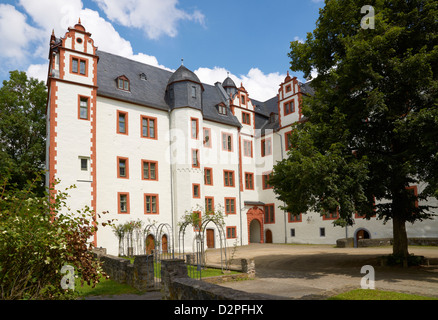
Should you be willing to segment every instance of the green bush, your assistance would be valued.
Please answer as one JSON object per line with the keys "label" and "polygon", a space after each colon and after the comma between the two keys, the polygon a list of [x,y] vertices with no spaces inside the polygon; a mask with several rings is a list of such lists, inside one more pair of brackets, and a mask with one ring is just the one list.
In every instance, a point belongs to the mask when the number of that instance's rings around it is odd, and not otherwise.
{"label": "green bush", "polygon": [[10,188],[7,181],[3,181],[0,187],[0,299],[71,299],[75,295],[73,290],[64,290],[61,286],[61,280],[66,275],[61,273],[61,268],[66,264],[74,267],[75,274],[88,284],[95,285],[103,273],[99,262],[93,258],[91,251],[92,246],[90,242],[98,224],[96,215],[88,208],[71,213],[66,204],[67,192],[53,191],[43,197],[36,196],[32,191],[35,181],[29,184],[28,188],[21,190]]}

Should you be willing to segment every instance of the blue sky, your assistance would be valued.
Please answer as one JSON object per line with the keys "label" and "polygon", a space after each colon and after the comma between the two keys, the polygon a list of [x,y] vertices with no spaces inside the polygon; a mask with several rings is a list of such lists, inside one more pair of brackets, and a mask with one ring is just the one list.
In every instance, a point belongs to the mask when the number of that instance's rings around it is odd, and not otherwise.
{"label": "blue sky", "polygon": [[[73,26],[80,16],[84,28],[90,32],[99,49],[171,70],[177,69],[184,57],[184,65],[196,73],[203,82],[212,84],[217,81],[223,81],[229,72],[236,84],[242,83],[254,99],[265,100],[275,95],[290,66],[290,60],[287,55],[291,41],[305,39],[307,33],[314,30],[320,7],[324,5],[323,0],[251,0],[225,0],[221,1],[203,0],[12,0],[0,0],[0,55],[2,62],[0,69],[0,81],[8,79],[10,70],[22,70],[39,79],[46,81],[48,47],[52,28],[57,37],[63,37],[69,26]],[[297,77],[303,81],[301,73],[295,73]]]}

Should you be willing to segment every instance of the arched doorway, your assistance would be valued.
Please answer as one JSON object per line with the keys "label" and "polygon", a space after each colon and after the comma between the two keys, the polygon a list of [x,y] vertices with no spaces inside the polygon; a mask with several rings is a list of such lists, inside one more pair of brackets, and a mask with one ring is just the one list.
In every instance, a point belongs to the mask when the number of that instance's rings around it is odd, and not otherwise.
{"label": "arched doorway", "polygon": [[354,246],[357,247],[359,246],[359,240],[364,239],[370,239],[370,232],[367,230],[362,228],[355,231],[354,243],[355,241]]}
{"label": "arched doorway", "polygon": [[162,237],[162,251],[163,253],[167,253],[168,251],[168,241],[167,236],[165,233]]}
{"label": "arched doorway", "polygon": [[266,243],[272,243],[272,231],[268,229],[269,230],[266,230],[265,244]]}
{"label": "arched doorway", "polygon": [[249,243],[261,243],[261,238],[260,234],[261,230],[260,222],[257,219],[253,219],[250,223],[249,233],[250,235]]}
{"label": "arched doorway", "polygon": [[215,238],[214,229],[207,229],[206,232],[206,236],[207,248],[215,248]]}
{"label": "arched doorway", "polygon": [[261,209],[257,207],[252,207],[254,208],[249,209],[247,213],[248,233],[248,243],[264,243],[264,227],[263,223],[264,213]]}
{"label": "arched doorway", "polygon": [[155,248],[155,239],[153,235],[151,234],[149,234],[146,238],[146,254],[151,254],[152,252]]}

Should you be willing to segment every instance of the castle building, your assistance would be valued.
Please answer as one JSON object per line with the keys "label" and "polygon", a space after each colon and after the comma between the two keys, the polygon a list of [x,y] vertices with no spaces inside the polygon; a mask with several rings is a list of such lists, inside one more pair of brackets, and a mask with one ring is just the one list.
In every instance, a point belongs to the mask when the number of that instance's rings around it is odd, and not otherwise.
{"label": "castle building", "polygon": [[[367,220],[357,217],[355,225],[347,229],[333,226],[335,215],[321,216],[316,212],[295,217],[280,209],[280,205],[267,181],[275,163],[286,157],[289,149],[288,136],[291,132],[291,124],[302,120],[301,101],[303,96],[313,94],[310,85],[288,75],[279,85],[278,94],[265,102],[253,99],[243,85],[237,86],[229,76],[214,85],[203,84],[196,75],[183,65],[172,72],[98,50],[91,36],[79,22],[59,39],[52,34],[49,54],[47,122],[47,185],[58,179],[57,191],[76,184],[76,189],[69,190],[68,204],[73,212],[87,206],[96,212],[108,211],[103,220],[117,219],[118,223],[137,220],[162,223],[172,226],[173,238],[177,238],[178,223],[186,212],[199,209],[201,215],[218,208],[224,213],[227,245],[257,243],[335,243],[337,239],[345,237],[385,238],[393,236],[390,222],[385,226],[374,218]],[[118,240],[110,228],[100,228],[93,238],[94,246],[107,248],[110,254],[118,254]],[[408,228],[409,236],[430,237],[438,233],[436,225],[420,222]],[[208,247],[218,247],[218,231],[213,227],[206,230]]]}

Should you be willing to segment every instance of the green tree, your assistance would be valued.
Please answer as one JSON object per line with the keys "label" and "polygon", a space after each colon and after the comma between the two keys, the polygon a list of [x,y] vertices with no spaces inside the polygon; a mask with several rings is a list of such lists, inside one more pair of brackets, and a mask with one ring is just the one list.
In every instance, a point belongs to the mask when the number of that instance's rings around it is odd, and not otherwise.
{"label": "green tree", "polygon": [[[276,165],[269,181],[280,200],[285,202],[285,210],[297,214],[312,210],[322,213],[339,210],[340,219],[336,223],[353,224],[352,215],[357,212],[368,218],[375,214],[385,222],[392,219],[393,227],[393,254],[406,259],[409,255],[407,242],[406,223],[430,218],[432,206],[416,206],[418,200],[438,196],[438,19],[438,2],[434,0],[391,1],[327,0],[322,8],[313,33],[308,33],[305,43],[291,42],[291,71],[302,71],[307,78],[314,70],[319,75],[310,82],[316,94],[303,99],[303,111],[306,121],[294,125],[291,141],[294,148],[288,153],[288,157]],[[360,12],[363,5],[372,5],[374,9],[374,28],[363,29],[360,21],[366,16]],[[417,196],[407,186],[425,181],[426,187]]]}
{"label": "green tree", "polygon": [[[25,188],[27,181],[31,181],[44,170],[45,157],[46,111],[47,91],[44,83],[32,78],[28,78],[25,72],[11,71],[9,81],[3,81],[3,85],[0,89],[0,175],[9,177],[9,186],[14,184],[19,188]],[[37,186],[35,186],[39,195],[43,195],[44,189],[44,181],[42,178]]]}

